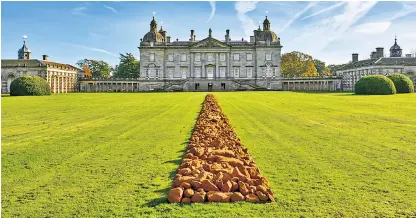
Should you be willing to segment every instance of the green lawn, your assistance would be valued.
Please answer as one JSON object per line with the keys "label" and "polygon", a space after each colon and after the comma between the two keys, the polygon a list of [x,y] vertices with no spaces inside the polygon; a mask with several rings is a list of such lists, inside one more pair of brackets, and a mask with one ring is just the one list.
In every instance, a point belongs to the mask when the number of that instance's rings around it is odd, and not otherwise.
{"label": "green lawn", "polygon": [[366,217],[416,216],[416,94],[403,94],[391,96],[356,96],[346,93],[243,92],[214,93],[224,111],[261,171],[269,180],[278,202],[273,204],[204,204],[178,205],[168,204],[166,196],[201,106],[205,93],[102,93],[53,95],[46,97],[2,97],[2,217],[24,216],[47,217],[150,216],[170,217],[174,216],[197,217],[205,216],[230,217],[322,216],[341,217],[361,216]]}

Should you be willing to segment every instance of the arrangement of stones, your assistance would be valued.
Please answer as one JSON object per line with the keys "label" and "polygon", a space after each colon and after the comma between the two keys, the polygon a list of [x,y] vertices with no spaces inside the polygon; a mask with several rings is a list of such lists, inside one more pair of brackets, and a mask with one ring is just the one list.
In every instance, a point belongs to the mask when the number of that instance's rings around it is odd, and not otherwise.
{"label": "arrangement of stones", "polygon": [[168,201],[171,203],[192,203],[215,202],[236,202],[240,201],[255,202],[275,202],[274,197],[269,187],[267,179],[261,175],[256,165],[243,146],[233,130],[231,125],[219,106],[214,96],[210,94],[207,95],[198,119],[195,126],[189,145],[173,182],[173,186],[168,195]]}

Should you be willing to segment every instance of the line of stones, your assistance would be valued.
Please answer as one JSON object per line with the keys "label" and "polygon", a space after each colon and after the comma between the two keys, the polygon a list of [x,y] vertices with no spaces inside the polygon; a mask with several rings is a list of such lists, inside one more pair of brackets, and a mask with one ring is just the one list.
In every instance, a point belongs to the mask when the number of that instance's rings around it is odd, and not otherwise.
{"label": "line of stones", "polygon": [[171,203],[183,203],[224,202],[235,202],[239,201],[256,202],[266,202],[275,201],[273,194],[270,189],[267,179],[261,175],[254,161],[249,155],[246,148],[244,148],[225,115],[223,113],[214,96],[209,93],[206,97],[186,151],[181,164],[177,171],[172,187],[168,194],[168,201]]}

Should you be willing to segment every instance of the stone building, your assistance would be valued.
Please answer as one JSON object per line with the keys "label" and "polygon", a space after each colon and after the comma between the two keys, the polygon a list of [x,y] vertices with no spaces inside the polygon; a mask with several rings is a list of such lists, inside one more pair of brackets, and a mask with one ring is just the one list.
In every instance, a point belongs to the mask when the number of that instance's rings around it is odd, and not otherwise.
{"label": "stone building", "polygon": [[2,93],[10,93],[10,84],[14,79],[24,75],[39,76],[47,80],[51,88],[52,93],[60,93],[73,92],[77,82],[77,74],[79,69],[71,65],[49,61],[48,56],[44,54],[42,60],[35,59],[31,59],[31,52],[28,48],[25,40],[22,47],[18,51],[18,59],[1,59],[1,79],[2,83],[1,90]]}
{"label": "stone building", "polygon": [[[389,57],[385,57],[384,52],[384,48],[380,47],[376,48],[376,51],[372,52],[369,59],[359,60],[359,54],[356,53],[352,54],[352,61],[344,65],[336,70],[336,74],[343,77],[342,84],[343,90],[353,90],[356,82],[363,76],[376,74],[387,75],[394,73],[401,73],[409,76],[416,73],[416,58],[409,55],[402,57],[402,51],[401,47],[397,43],[397,39],[396,37],[394,44],[389,50],[390,54]],[[411,78],[414,80],[416,78]]]}
{"label": "stone building", "polygon": [[149,32],[145,34],[140,43],[140,53],[141,69],[140,80],[146,80],[139,83],[139,90],[143,91],[159,89],[167,90],[176,89],[192,91],[197,90],[218,90],[261,89],[282,90],[280,67],[281,61],[281,46],[280,38],[272,31],[270,22],[266,16],[262,29],[259,27],[250,38],[249,41],[243,39],[239,40],[231,40],[231,35],[229,30],[225,30],[225,36],[223,40],[216,39],[212,37],[212,30],[209,29],[207,37],[201,40],[196,40],[195,31],[191,29],[189,40],[185,41],[173,40],[162,27],[158,30],[157,23],[154,17],[150,23],[150,27]]}

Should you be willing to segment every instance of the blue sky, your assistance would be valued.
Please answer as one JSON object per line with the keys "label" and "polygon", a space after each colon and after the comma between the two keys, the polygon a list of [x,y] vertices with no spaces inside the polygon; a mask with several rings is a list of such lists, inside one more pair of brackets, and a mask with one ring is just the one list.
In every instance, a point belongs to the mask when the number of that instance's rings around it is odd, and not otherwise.
{"label": "blue sky", "polygon": [[27,44],[32,52],[32,57],[40,59],[44,53],[49,55],[51,60],[75,65],[78,60],[86,58],[106,61],[112,65],[118,64],[118,53],[130,52],[139,57],[138,47],[140,40],[148,31],[153,12],[160,28],[161,23],[173,40],[188,40],[191,28],[195,30],[197,40],[207,37],[209,28],[213,29],[213,37],[223,40],[226,29],[230,29],[231,40],[247,39],[264,19],[265,14],[269,17],[272,29],[281,39],[283,53],[296,50],[307,53],[329,64],[347,63],[351,58],[351,53],[358,52],[361,59],[367,58],[376,47],[384,47],[386,52],[394,42],[394,35],[398,36],[398,43],[402,48],[404,53],[409,53],[412,49],[416,49],[416,2],[209,2],[204,2],[2,2],[1,21],[1,59],[17,58],[17,50],[22,46],[22,36],[27,35]]}

